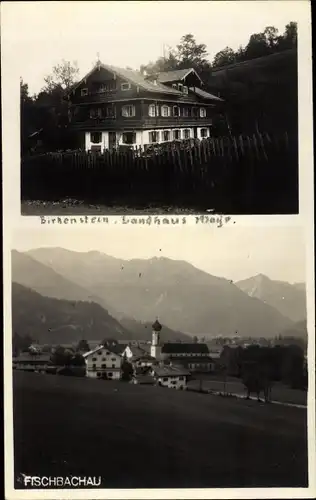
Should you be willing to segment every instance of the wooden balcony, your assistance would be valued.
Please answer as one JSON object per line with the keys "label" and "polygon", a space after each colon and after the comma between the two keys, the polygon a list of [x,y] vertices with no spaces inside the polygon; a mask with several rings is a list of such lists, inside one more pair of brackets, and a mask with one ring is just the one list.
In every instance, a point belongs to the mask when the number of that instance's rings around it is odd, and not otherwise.
{"label": "wooden balcony", "polygon": [[89,119],[71,122],[71,128],[74,130],[107,130],[111,131],[120,130],[167,128],[197,127],[210,126],[212,123],[212,118],[188,117],[145,117],[139,118],[133,117],[129,118],[119,117],[120,118]]}

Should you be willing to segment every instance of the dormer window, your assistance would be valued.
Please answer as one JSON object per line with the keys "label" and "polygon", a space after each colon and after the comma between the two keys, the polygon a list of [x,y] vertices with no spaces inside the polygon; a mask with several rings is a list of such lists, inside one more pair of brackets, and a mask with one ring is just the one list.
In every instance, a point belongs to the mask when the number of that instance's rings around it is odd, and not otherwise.
{"label": "dormer window", "polygon": [[183,90],[183,84],[179,83],[178,85],[178,89],[181,93]]}
{"label": "dormer window", "polygon": [[177,89],[177,84],[172,84],[172,87],[175,89]]}
{"label": "dormer window", "polygon": [[187,95],[188,95],[188,87],[187,86],[183,86],[183,93]]}
{"label": "dormer window", "polygon": [[121,90],[123,91],[130,90],[131,88],[131,84],[129,83],[122,83],[121,86]]}
{"label": "dormer window", "polygon": [[88,88],[82,88],[81,91],[81,96],[85,96],[88,95]]}

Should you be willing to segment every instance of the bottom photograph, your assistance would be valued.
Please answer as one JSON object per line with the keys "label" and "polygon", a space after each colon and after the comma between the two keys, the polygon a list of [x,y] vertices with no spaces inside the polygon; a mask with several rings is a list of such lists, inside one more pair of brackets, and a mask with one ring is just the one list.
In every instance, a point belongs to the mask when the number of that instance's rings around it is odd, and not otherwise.
{"label": "bottom photograph", "polygon": [[15,233],[12,249],[12,349],[14,468],[15,489],[42,488],[227,488],[308,487],[307,412],[307,324],[304,247],[303,233],[298,225],[276,227],[240,225],[236,223],[219,228],[207,226],[141,227],[108,226],[103,230],[55,230],[44,228],[21,230]]}

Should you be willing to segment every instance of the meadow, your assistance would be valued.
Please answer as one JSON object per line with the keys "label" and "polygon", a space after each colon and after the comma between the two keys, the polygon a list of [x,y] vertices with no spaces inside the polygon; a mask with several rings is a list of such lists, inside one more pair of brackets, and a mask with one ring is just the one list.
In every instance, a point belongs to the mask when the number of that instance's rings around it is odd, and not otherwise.
{"label": "meadow", "polygon": [[[192,392],[133,385],[122,382],[114,382],[21,372],[15,372],[13,378],[15,479],[22,473],[29,475],[70,476],[102,476],[102,488],[163,488],[234,487],[307,487],[307,453],[306,420],[307,414],[305,409],[261,404],[257,402],[231,398],[224,398]],[[15,488],[22,488],[21,483],[16,482]]]}

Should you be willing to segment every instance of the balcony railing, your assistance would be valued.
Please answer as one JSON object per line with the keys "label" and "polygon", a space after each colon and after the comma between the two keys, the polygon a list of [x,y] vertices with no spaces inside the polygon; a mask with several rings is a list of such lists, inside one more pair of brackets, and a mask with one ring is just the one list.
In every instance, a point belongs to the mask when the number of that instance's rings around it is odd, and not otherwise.
{"label": "balcony railing", "polygon": [[72,129],[82,130],[86,129],[91,130],[109,130],[138,128],[143,129],[151,128],[188,127],[204,126],[212,124],[212,118],[190,117],[142,117],[138,118],[134,117],[128,118],[122,116],[115,118],[101,118],[93,119],[89,118],[87,119],[81,118],[79,121],[74,119],[71,123]]}

